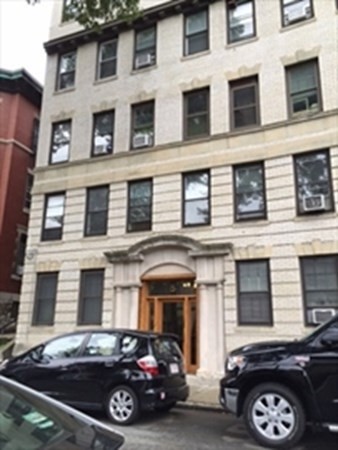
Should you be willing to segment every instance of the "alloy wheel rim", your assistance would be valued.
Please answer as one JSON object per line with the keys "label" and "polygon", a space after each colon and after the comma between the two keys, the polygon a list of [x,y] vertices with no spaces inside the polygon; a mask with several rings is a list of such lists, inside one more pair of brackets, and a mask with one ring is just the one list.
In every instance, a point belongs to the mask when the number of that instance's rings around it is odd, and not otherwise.
{"label": "alloy wheel rim", "polygon": [[290,402],[280,395],[275,393],[268,393],[262,395],[254,402],[252,410],[252,421],[257,431],[265,438],[274,441],[285,439],[291,434],[295,427],[296,421],[295,413]]}
{"label": "alloy wheel rim", "polygon": [[121,422],[128,420],[133,412],[134,407],[134,403],[132,397],[127,391],[123,390],[117,390],[112,396],[109,403],[109,408],[112,416],[116,421]]}

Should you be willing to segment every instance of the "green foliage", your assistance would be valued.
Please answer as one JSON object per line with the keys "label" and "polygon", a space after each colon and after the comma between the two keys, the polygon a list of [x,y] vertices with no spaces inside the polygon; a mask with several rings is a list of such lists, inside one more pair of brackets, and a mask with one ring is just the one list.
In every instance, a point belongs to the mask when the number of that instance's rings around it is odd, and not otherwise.
{"label": "green foliage", "polygon": [[[103,24],[115,20],[130,20],[136,17],[139,11],[139,0],[64,0],[63,15],[63,21],[75,20],[86,28],[92,28],[99,27]],[[40,2],[42,0],[26,0],[28,3],[33,5]]]}

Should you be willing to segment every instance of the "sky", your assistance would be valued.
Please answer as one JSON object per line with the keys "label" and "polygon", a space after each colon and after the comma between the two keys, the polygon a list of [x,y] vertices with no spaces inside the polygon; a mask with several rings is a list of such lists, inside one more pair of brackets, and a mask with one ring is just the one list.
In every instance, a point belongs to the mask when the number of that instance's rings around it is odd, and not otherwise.
{"label": "sky", "polygon": [[25,0],[0,0],[0,68],[5,69],[12,70],[24,68],[39,82],[43,85],[45,75],[46,55],[42,44],[48,40],[51,14],[54,0],[42,0],[34,6],[29,6]]}

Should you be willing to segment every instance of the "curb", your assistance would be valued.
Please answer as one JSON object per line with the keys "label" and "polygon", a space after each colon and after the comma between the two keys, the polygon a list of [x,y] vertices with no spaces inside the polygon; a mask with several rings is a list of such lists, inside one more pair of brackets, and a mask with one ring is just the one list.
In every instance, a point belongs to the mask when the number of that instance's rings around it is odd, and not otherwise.
{"label": "curb", "polygon": [[184,409],[190,409],[201,410],[217,412],[221,413],[224,412],[224,411],[221,406],[219,406],[215,404],[210,404],[198,402],[192,402],[186,401],[188,402],[178,402],[176,406],[177,407]]}

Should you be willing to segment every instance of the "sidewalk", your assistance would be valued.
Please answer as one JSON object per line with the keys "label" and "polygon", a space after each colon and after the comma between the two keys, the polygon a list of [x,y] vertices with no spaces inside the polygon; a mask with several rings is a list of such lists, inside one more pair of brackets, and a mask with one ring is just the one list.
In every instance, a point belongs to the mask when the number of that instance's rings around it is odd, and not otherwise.
{"label": "sidewalk", "polygon": [[189,385],[190,389],[190,393],[189,397],[187,401],[180,404],[183,406],[195,408],[201,408],[222,410],[221,406],[219,403],[219,379],[200,378],[192,375],[187,375],[187,381]]}

